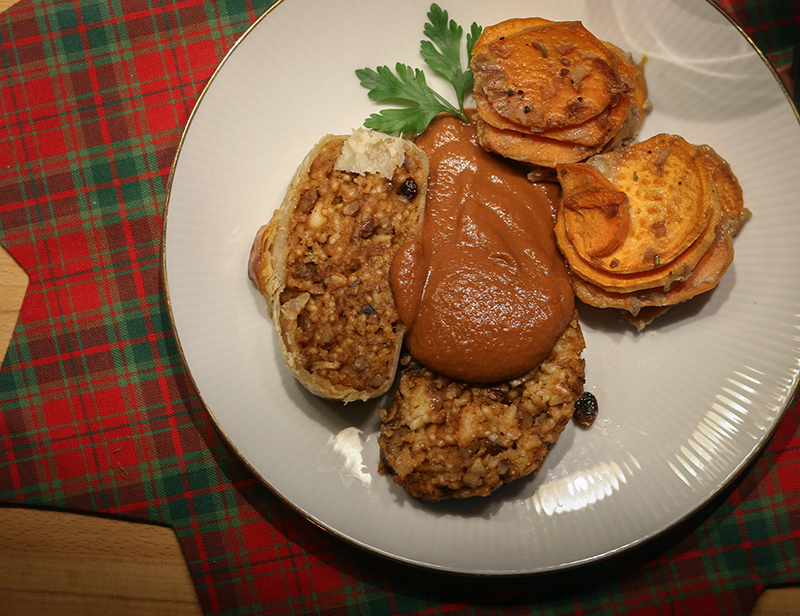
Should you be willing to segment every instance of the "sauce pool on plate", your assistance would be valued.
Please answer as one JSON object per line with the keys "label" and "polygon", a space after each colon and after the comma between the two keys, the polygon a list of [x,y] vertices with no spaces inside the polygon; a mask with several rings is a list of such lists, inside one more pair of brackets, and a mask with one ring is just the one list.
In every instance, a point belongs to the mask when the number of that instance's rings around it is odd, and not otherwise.
{"label": "sauce pool on plate", "polygon": [[564,262],[557,249],[553,229],[553,214],[558,198],[558,185],[528,181],[524,167],[487,152],[478,144],[475,129],[452,116],[441,115],[415,141],[427,153],[431,164],[426,212],[421,235],[401,247],[394,259],[390,273],[391,286],[400,318],[407,327],[406,346],[415,359],[439,373],[466,382],[498,382],[522,376],[544,360],[569,321],[574,307],[574,297]]}

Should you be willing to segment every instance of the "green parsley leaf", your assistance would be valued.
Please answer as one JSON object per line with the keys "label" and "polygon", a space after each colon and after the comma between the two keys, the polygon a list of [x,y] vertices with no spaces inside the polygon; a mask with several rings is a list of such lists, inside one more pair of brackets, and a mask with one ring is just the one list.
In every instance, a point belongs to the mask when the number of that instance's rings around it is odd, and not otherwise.
{"label": "green parsley leaf", "polygon": [[368,89],[370,99],[380,101],[393,100],[406,104],[405,108],[384,110],[369,117],[364,123],[365,127],[391,134],[415,135],[423,131],[434,117],[442,112],[450,113],[468,124],[469,120],[464,109],[464,102],[473,85],[473,75],[469,67],[473,47],[482,30],[475,22],[466,37],[467,69],[462,68],[461,51],[463,29],[448,17],[448,13],[432,3],[423,31],[428,40],[422,40],[420,48],[421,54],[429,68],[447,80],[453,87],[458,102],[456,107],[428,86],[424,72],[401,63],[396,64],[394,74],[388,66],[381,66],[376,69],[360,69],[355,72],[362,86]]}
{"label": "green parsley leaf", "polygon": [[428,15],[429,22],[424,25],[424,33],[430,40],[421,41],[420,52],[427,65],[434,71],[449,81],[453,86],[459,101],[463,101],[469,89],[472,85],[473,77],[470,69],[462,70],[460,50],[463,29],[452,20],[448,21],[448,14],[435,4],[433,4]]}
{"label": "green parsley leaf", "polygon": [[387,109],[372,115],[364,122],[365,127],[388,133],[418,134],[423,131],[434,117],[443,111],[459,116],[459,111],[429,87],[423,72],[398,62],[394,73],[386,66],[379,67],[375,70],[366,68],[355,71],[363,86],[369,89],[368,97],[375,101],[396,100],[412,104],[407,109]]}

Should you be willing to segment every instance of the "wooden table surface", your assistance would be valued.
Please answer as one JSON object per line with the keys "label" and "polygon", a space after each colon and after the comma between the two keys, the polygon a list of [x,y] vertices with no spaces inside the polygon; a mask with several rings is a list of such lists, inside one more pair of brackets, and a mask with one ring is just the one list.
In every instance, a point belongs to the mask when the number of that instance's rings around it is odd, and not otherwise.
{"label": "wooden table surface", "polygon": [[0,365],[1,367],[17,322],[19,313],[28,284],[28,275],[14,260],[8,252],[0,244]]}
{"label": "wooden table surface", "polygon": [[202,612],[191,578],[173,529],[158,525],[117,519],[110,517],[22,507],[0,507],[0,611],[4,616],[81,615],[96,615],[200,616]]}

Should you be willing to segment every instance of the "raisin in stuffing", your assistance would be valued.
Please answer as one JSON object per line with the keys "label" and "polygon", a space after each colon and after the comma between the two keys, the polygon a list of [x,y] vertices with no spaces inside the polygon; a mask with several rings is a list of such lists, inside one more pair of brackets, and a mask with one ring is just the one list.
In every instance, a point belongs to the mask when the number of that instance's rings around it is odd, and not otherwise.
{"label": "raisin in stuffing", "polygon": [[414,200],[416,198],[418,191],[418,187],[416,183],[413,178],[409,178],[398,188],[397,193],[401,196],[405,198],[410,201]]}
{"label": "raisin in stuffing", "polygon": [[596,397],[590,392],[584,392],[575,404],[574,417],[575,421],[580,425],[587,428],[591,426],[597,417],[598,411],[598,403]]}

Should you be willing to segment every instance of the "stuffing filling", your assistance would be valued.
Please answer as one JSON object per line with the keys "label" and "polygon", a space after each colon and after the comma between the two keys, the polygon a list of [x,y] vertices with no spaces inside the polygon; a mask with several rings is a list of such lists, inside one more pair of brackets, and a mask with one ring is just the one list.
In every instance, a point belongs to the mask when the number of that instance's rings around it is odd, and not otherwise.
{"label": "stuffing filling", "polygon": [[576,401],[582,396],[584,383],[583,336],[575,313],[547,359],[527,375],[513,381],[484,385],[463,383],[441,376],[405,355],[402,362],[406,364],[393,405],[388,409],[381,409],[381,471],[392,474],[396,482],[420,500],[433,502],[446,498],[486,496],[502,485],[538,471],[548,452],[572,417]]}
{"label": "stuffing filling", "polygon": [[286,284],[280,299],[283,324],[304,369],[337,385],[365,390],[379,388],[391,374],[396,357],[394,352],[400,326],[388,280],[389,269],[397,248],[417,234],[418,226],[416,163],[408,156],[390,180],[377,173],[358,174],[334,169],[342,144],[332,143],[314,162],[302,189],[299,203],[290,221]]}

